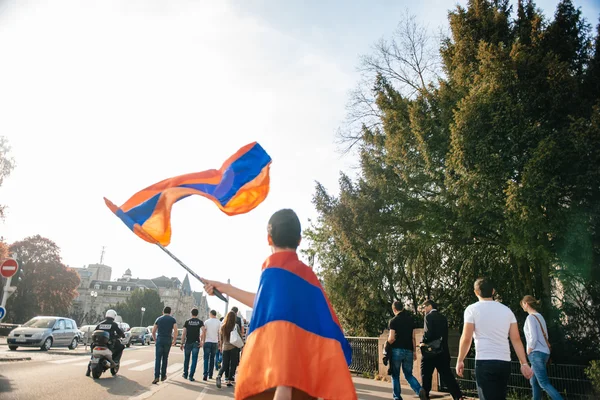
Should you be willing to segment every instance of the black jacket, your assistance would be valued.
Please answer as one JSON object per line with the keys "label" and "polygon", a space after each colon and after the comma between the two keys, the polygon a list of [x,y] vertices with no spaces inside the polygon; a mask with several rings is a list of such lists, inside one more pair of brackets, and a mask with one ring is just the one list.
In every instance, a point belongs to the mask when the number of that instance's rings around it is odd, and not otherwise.
{"label": "black jacket", "polygon": [[429,343],[437,339],[442,338],[444,352],[447,356],[450,354],[448,346],[448,322],[446,317],[436,310],[432,310],[430,313],[425,316],[424,323],[424,330],[423,343]]}
{"label": "black jacket", "polygon": [[111,340],[118,338],[124,338],[125,336],[124,332],[120,329],[117,323],[111,318],[107,318],[96,326],[96,330],[102,330],[108,332]]}

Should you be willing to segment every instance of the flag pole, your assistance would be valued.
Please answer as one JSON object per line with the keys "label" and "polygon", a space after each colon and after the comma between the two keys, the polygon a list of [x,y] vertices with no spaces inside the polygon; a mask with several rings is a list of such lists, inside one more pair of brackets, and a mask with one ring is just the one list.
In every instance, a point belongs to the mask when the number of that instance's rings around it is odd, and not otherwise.
{"label": "flag pole", "polygon": [[[198,275],[186,265],[178,258],[161,244],[157,242],[155,244],[160,248],[174,260],[189,273],[194,277],[204,284],[206,283],[206,280],[202,278]],[[215,288],[213,288],[213,294],[220,299],[226,302],[228,302],[222,293]]]}

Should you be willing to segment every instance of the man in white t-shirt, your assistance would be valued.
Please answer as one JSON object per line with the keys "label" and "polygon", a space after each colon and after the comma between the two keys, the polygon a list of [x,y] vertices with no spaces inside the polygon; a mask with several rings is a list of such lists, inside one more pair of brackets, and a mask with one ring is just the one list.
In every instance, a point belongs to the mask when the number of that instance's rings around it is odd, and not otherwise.
{"label": "man in white t-shirt", "polygon": [[207,378],[212,379],[215,363],[215,357],[217,352],[219,339],[219,331],[221,324],[217,318],[217,314],[215,310],[211,310],[208,318],[204,323],[205,330],[204,328],[202,335],[204,358],[204,364],[203,381],[207,381]]}
{"label": "man in white t-shirt", "polygon": [[475,374],[478,392],[480,400],[506,400],[508,382],[511,370],[510,365],[511,357],[509,343],[509,338],[521,364],[521,372],[525,378],[530,379],[533,373],[528,363],[518,329],[516,318],[509,308],[493,299],[495,291],[492,283],[487,278],[479,278],[474,285],[475,293],[479,301],[467,307],[464,313],[464,325],[460,342],[459,353],[456,368],[457,374],[462,378],[464,370],[464,360],[471,347],[472,339],[475,340],[476,359],[475,366]]}

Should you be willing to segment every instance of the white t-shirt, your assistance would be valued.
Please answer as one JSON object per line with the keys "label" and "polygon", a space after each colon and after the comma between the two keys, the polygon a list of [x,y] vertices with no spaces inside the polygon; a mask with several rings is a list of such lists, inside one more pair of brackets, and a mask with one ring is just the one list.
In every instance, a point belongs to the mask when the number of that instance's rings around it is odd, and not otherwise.
{"label": "white t-shirt", "polygon": [[219,331],[221,325],[220,321],[216,318],[208,318],[204,323],[206,330],[206,336],[205,343],[218,343]]}
{"label": "white t-shirt", "polygon": [[464,313],[464,319],[465,323],[474,323],[474,337],[476,353],[476,360],[491,360],[510,361],[509,332],[511,323],[517,323],[514,313],[506,306],[496,301],[480,301],[467,307]]}

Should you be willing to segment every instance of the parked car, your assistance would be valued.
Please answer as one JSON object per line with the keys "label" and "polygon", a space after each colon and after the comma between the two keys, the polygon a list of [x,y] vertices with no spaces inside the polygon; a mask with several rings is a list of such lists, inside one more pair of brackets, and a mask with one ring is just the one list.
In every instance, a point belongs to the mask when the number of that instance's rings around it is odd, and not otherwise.
{"label": "parked car", "polygon": [[127,347],[130,347],[131,343],[130,341],[131,339],[131,329],[129,324],[124,322],[117,322],[117,323],[119,327],[125,334],[125,338],[121,338],[121,343]]}
{"label": "parked car", "polygon": [[150,334],[150,338],[151,342],[154,342],[154,340],[152,336],[152,331],[154,326],[152,325],[150,326],[148,326],[147,329],[149,330]]}
{"label": "parked car", "polygon": [[79,332],[75,321],[69,318],[50,316],[39,316],[33,318],[20,327],[10,331],[7,341],[9,349],[14,351],[19,347],[40,347],[40,349],[46,351],[53,347],[67,347],[74,350],[77,347],[79,338]]}
{"label": "parked car", "polygon": [[86,343],[90,344],[92,339],[92,334],[96,328],[97,324],[93,324],[95,325],[85,325],[79,328],[80,338],[80,343]]}
{"label": "parked car", "polygon": [[147,327],[135,327],[130,330],[131,334],[130,343],[132,344],[139,343],[142,345],[146,345],[144,344],[150,345],[151,337],[151,333],[148,329]]}
{"label": "parked car", "polygon": [[178,334],[176,340],[176,344],[181,344],[182,336],[183,333],[183,329],[178,329]]}

